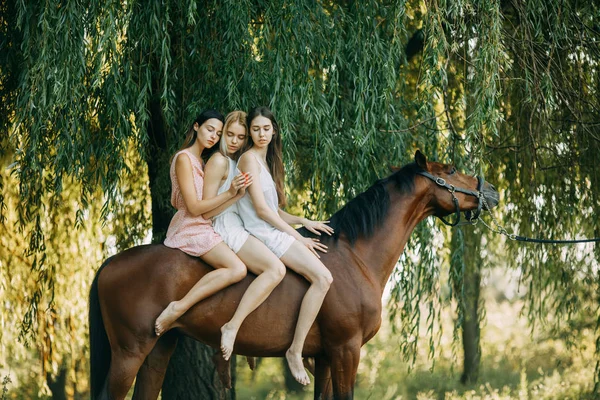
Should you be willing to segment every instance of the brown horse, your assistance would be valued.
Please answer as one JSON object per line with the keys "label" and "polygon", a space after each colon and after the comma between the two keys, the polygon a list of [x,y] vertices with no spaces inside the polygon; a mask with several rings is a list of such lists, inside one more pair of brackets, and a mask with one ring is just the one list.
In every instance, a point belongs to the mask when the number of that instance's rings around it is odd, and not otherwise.
{"label": "brown horse", "polygon": [[[381,299],[384,288],[416,224],[430,215],[445,216],[459,209],[463,211],[476,209],[480,203],[479,196],[462,193],[459,188],[482,192],[490,206],[498,204],[498,195],[494,187],[487,183],[480,189],[476,178],[458,173],[452,166],[430,162],[417,150],[415,161],[381,180],[351,201],[330,219],[336,233],[332,238],[322,238],[330,250],[320,258],[330,270],[334,278],[319,315],[306,340],[303,356],[315,358],[315,399],[352,399],[361,346],[374,336],[380,327],[382,306]],[[197,304],[179,319],[174,329],[158,339],[154,333],[154,321],[170,301],[181,298],[211,268],[198,259],[162,245],[146,245],[128,249],[107,260],[98,271],[90,292],[90,340],[92,399],[124,399],[137,373],[134,399],[157,399],[170,356],[175,348],[178,336],[184,334],[218,349],[220,344],[220,327],[231,318],[244,292],[252,280],[251,276]],[[301,301],[309,285],[300,275],[290,272],[264,303],[245,320],[237,336],[234,353],[250,356],[283,357],[291,342]],[[424,171],[429,172],[429,177],[420,174]]]}

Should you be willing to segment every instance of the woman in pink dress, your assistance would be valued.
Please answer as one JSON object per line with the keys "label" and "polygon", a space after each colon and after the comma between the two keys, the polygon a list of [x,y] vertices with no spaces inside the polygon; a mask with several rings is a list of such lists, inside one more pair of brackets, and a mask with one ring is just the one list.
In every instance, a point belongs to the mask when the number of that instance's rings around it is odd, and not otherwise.
{"label": "woman in pink dress", "polygon": [[155,323],[155,332],[158,337],[174,326],[174,322],[192,306],[222,289],[243,279],[246,275],[246,266],[224,242],[214,230],[210,220],[205,219],[202,215],[224,204],[241,198],[245,193],[245,188],[252,183],[251,177],[240,174],[233,179],[228,190],[210,199],[203,199],[203,162],[201,156],[204,151],[211,148],[219,141],[223,126],[223,115],[213,110],[204,110],[194,122],[186,134],[184,145],[173,157],[170,170],[172,189],[171,203],[177,210],[169,226],[166,239],[164,243],[167,247],[177,248],[192,256],[197,256],[215,268],[196,283],[182,299],[171,302],[159,316]]}

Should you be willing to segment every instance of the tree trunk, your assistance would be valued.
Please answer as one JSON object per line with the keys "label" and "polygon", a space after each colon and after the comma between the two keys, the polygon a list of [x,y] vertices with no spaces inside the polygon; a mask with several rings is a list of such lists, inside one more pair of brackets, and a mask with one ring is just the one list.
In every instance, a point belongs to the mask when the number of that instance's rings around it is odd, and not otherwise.
{"label": "tree trunk", "polygon": [[[201,399],[235,399],[235,389],[227,391],[221,385],[211,358],[215,350],[188,338],[181,338],[169,365],[163,386],[162,398],[166,400]],[[164,239],[174,210],[167,206],[170,193],[169,161],[171,149],[166,131],[159,99],[155,97],[149,104],[150,118],[147,128],[149,137],[146,163],[147,161],[152,204],[153,238],[153,243],[161,243]],[[232,383],[235,381],[234,371],[232,367]]]}
{"label": "tree trunk", "polygon": [[235,400],[235,358],[232,358],[231,367],[232,389],[228,390],[223,387],[212,361],[213,354],[218,351],[189,338],[185,337],[180,339],[176,350],[169,365],[162,390],[162,400],[194,400],[198,399],[215,400]]}
{"label": "tree trunk", "polygon": [[168,155],[170,151],[159,99],[153,99],[150,103],[149,107],[150,111],[150,119],[147,128],[149,138],[147,152],[147,156],[146,160],[148,167],[149,182],[151,194],[153,231],[153,242],[158,243],[163,242],[171,219],[173,215],[173,210],[165,206],[170,198],[170,186],[168,182],[170,178],[169,174],[170,168]]}
{"label": "tree trunk", "polygon": [[481,265],[482,261],[480,255],[479,237],[475,236],[473,229],[466,229],[464,236],[464,263],[465,267],[464,280],[464,294],[462,335],[464,355],[464,363],[463,372],[461,379],[461,383],[472,383],[477,381],[479,370],[481,354],[480,340],[479,309],[481,274]]}
{"label": "tree trunk", "polygon": [[65,364],[63,364],[60,369],[58,375],[54,378],[49,374],[47,375],[46,380],[48,387],[51,391],[53,400],[67,400],[66,389],[67,373],[67,369]]}

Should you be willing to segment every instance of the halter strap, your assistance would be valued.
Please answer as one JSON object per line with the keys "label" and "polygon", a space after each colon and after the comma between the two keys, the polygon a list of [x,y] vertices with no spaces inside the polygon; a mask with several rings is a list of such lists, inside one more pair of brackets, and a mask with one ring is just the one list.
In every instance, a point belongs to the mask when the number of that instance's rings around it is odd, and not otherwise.
{"label": "halter strap", "polygon": [[453,227],[459,225],[460,219],[460,210],[458,198],[455,196],[455,192],[458,192],[478,198],[478,206],[476,211],[473,215],[470,210],[465,212],[465,216],[468,222],[460,224],[461,225],[471,224],[475,224],[479,217],[482,210],[484,197],[482,191],[485,180],[481,175],[477,177],[478,180],[477,191],[461,188],[448,183],[442,178],[431,174],[425,171],[419,171],[418,174],[428,178],[433,181],[439,186],[443,187],[449,191],[452,196],[452,200],[455,206],[455,210],[456,218],[454,222],[450,222],[441,217],[437,217],[445,224]]}
{"label": "halter strap", "polygon": [[443,178],[435,176],[425,171],[420,171],[416,173],[423,176],[424,176],[432,180],[437,184],[447,189],[451,192],[459,192],[476,197],[480,197],[480,191],[483,185],[484,181],[484,177],[477,177],[478,181],[478,190],[476,191],[460,188],[446,182]]}

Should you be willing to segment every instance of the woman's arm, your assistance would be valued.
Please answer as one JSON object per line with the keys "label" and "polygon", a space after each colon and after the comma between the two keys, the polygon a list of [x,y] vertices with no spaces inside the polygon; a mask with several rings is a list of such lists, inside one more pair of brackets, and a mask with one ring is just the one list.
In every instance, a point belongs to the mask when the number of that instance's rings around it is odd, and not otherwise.
{"label": "woman's arm", "polygon": [[[224,156],[219,153],[215,153],[206,164],[205,169],[203,196],[204,199],[208,200],[217,196],[218,190],[221,185],[221,181],[229,175],[229,162]],[[238,175],[235,179],[243,179],[244,181],[243,185],[238,191],[236,195],[215,208],[201,215],[206,219],[211,218],[219,214],[240,199],[245,193],[245,187],[251,184],[252,180],[249,176]]]}
{"label": "woman's arm", "polygon": [[321,236],[319,230],[329,235],[333,234],[333,229],[328,225],[329,221],[314,221],[304,218],[292,215],[280,209],[279,208],[278,212],[281,218],[287,223],[291,225],[298,224],[303,225],[306,229],[315,234]]}
{"label": "woman's arm", "polygon": [[[315,250],[326,252],[326,246],[314,239],[306,238],[301,235],[280,217],[278,213],[274,211],[268,206],[264,197],[263,191],[259,179],[247,188],[256,212],[259,217],[277,229],[290,235],[305,245],[319,257]],[[246,154],[240,158],[239,165],[239,169],[244,172],[248,172],[253,176],[258,176],[260,173],[260,167],[257,160],[250,155]]]}
{"label": "woman's arm", "polygon": [[307,221],[307,219],[290,214],[286,212],[281,209],[278,209],[278,213],[281,218],[287,223],[291,225],[304,225],[305,221]]}
{"label": "woman's arm", "polygon": [[188,212],[194,216],[199,216],[217,207],[235,196],[241,186],[239,180],[234,180],[229,190],[221,194],[210,199],[204,199],[198,200],[193,174],[191,161],[186,154],[180,154],[177,158],[175,168],[177,178],[184,202]]}

